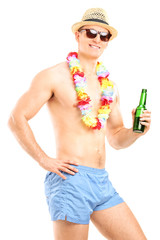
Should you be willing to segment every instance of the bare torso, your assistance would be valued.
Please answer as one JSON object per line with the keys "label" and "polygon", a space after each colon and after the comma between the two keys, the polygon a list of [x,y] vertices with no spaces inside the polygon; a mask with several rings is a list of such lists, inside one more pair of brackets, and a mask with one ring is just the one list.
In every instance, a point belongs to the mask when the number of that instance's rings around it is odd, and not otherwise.
{"label": "bare torso", "polygon": [[[71,74],[67,63],[64,62],[57,65],[49,71],[53,71],[54,77],[54,85],[53,89],[54,95],[47,103],[48,108],[50,113],[54,129],[56,142],[56,158],[65,159],[78,160],[79,164],[82,165],[97,168],[104,168],[106,155],[105,154],[105,133],[106,127],[99,130],[94,130],[86,126],[81,119],[82,115],[80,111],[76,106],[77,100],[77,96]],[[100,106],[100,98],[101,94],[99,81],[97,81],[97,77],[95,75],[95,79],[88,79],[87,84],[87,92],[91,99],[92,111],[94,116],[97,116],[97,113]]]}

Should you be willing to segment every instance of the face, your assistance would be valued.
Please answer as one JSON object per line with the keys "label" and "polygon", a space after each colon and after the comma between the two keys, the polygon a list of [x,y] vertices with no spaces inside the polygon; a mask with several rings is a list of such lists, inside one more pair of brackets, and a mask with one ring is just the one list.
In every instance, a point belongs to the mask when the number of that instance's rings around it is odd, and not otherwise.
{"label": "face", "polygon": [[[100,35],[98,33],[97,36],[94,38],[88,38],[86,34],[86,31],[78,32],[78,30],[75,34],[76,39],[78,43],[78,49],[81,53],[86,55],[90,58],[94,58],[96,59],[100,57],[105,49],[108,45],[108,42],[105,42],[100,39]],[[93,26],[89,25],[86,25],[82,27],[81,30],[84,29],[93,29],[97,31],[108,33],[109,31],[106,29],[102,27],[94,25]]]}

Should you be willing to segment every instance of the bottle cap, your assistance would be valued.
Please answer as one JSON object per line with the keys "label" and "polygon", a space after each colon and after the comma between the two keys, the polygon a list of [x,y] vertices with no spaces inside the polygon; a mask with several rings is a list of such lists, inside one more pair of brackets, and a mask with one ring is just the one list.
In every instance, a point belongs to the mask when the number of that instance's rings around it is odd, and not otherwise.
{"label": "bottle cap", "polygon": [[142,89],[142,93],[147,93],[147,89]]}

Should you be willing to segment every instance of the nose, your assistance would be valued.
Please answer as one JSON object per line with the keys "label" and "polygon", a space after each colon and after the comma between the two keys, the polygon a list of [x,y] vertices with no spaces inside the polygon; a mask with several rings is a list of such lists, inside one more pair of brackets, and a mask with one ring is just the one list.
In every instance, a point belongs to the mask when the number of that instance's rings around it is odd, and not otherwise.
{"label": "nose", "polygon": [[101,41],[100,36],[98,33],[97,35],[93,40],[97,43],[99,43]]}

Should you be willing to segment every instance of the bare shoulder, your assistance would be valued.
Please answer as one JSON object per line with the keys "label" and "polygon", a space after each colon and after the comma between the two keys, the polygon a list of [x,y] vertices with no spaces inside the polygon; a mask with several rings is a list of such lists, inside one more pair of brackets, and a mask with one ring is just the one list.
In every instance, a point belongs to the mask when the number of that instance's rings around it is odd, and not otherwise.
{"label": "bare shoulder", "polygon": [[68,71],[68,67],[67,62],[62,62],[42,70],[35,75],[31,83],[30,88],[31,89],[35,89],[40,88],[38,89],[43,89],[43,93],[45,89],[49,89],[47,90],[50,91],[51,95],[52,96],[58,85],[61,80],[67,75]]}
{"label": "bare shoulder", "polygon": [[45,71],[49,72],[50,73],[57,74],[58,73],[59,75],[60,72],[64,72],[68,71],[68,64],[65,60],[65,62],[62,62],[55,65],[44,70]]}
{"label": "bare shoulder", "polygon": [[45,81],[54,81],[52,80],[56,81],[57,79],[58,78],[62,76],[63,75],[68,72],[67,62],[62,62],[60,63],[59,63],[51,67],[49,67],[45,69],[44,69],[38,73],[37,73],[35,77],[37,77],[45,79]]}

